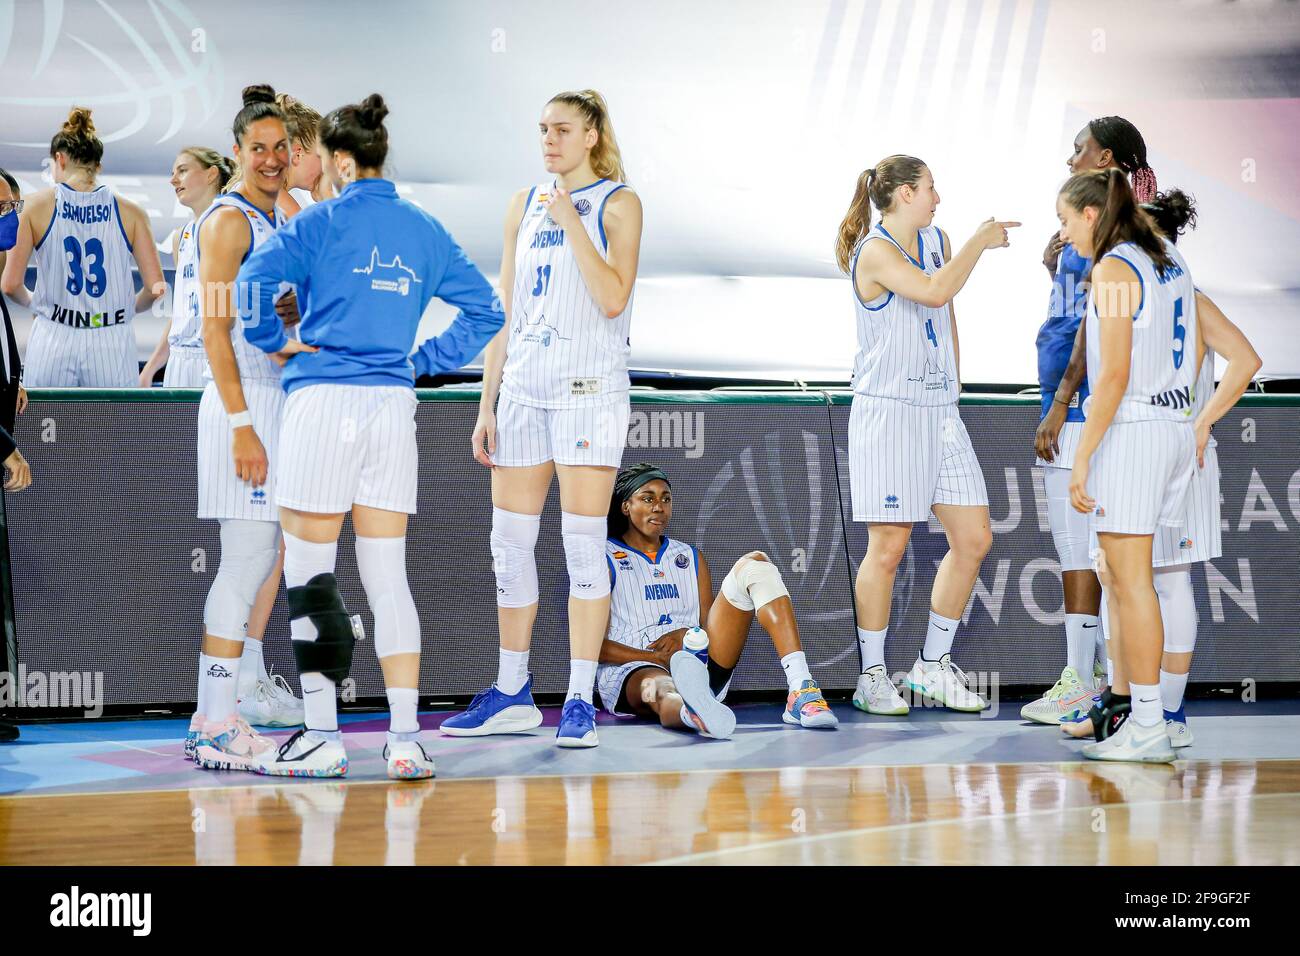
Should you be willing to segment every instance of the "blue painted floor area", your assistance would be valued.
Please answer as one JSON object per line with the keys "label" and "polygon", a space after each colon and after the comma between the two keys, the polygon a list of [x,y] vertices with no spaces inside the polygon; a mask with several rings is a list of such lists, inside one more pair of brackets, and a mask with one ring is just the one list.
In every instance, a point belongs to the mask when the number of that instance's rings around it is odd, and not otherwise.
{"label": "blue painted floor area", "polygon": [[[737,705],[738,726],[732,741],[716,741],[646,723],[601,718],[598,749],[564,750],[554,745],[555,708],[545,708],[547,725],[527,734],[469,739],[444,737],[435,729],[450,712],[422,713],[426,748],[437,763],[440,779],[803,767],[1044,763],[1079,760],[1080,741],[1068,740],[1056,728],[1029,724],[1018,719],[1019,702],[1005,705],[992,717],[918,708],[907,718],[870,717],[841,702],[834,707],[842,722],[838,730],[807,730],[782,724],[778,704]],[[0,745],[0,794],[43,794],[179,789],[284,783],[284,779],[198,770],[181,756],[187,720],[157,719],[24,725],[19,742]],[[1179,754],[1186,760],[1300,759],[1300,700],[1247,703],[1232,701],[1193,701],[1186,706],[1195,744]],[[353,781],[386,779],[381,753],[388,719],[383,714],[352,714],[340,718]]]}

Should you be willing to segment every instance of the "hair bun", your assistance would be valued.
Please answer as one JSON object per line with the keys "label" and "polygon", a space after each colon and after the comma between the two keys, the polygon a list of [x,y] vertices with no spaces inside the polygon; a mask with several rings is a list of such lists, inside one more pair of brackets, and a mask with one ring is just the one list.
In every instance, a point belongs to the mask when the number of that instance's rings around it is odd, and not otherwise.
{"label": "hair bun", "polygon": [[361,126],[368,130],[379,130],[385,118],[390,112],[382,96],[377,93],[371,93],[358,107],[357,115]]}
{"label": "hair bun", "polygon": [[272,86],[264,84],[246,86],[242,91],[242,105],[246,107],[258,103],[276,104],[276,92]]}
{"label": "hair bun", "polygon": [[93,137],[95,133],[95,128],[92,117],[92,112],[90,108],[73,106],[62,128],[63,132],[73,136],[80,136]]}

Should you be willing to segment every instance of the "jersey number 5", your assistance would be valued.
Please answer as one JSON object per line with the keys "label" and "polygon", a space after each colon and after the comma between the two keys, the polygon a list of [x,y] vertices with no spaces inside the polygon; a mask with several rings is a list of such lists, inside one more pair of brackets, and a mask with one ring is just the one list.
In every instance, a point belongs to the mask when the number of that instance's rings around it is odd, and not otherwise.
{"label": "jersey number 5", "polygon": [[531,294],[535,296],[543,295],[548,291],[551,272],[551,265],[537,268],[537,282]]}
{"label": "jersey number 5", "polygon": [[103,265],[104,251],[100,239],[92,238],[87,240],[84,249],[84,254],[87,261],[83,272],[83,250],[76,237],[69,236],[64,239],[64,248],[68,258],[69,274],[66,283],[66,288],[70,295],[80,295],[84,287],[86,294],[94,298],[102,296],[106,289],[107,279]]}
{"label": "jersey number 5", "polygon": [[1185,350],[1186,326],[1181,323],[1183,311],[1183,299],[1180,297],[1175,300],[1173,318],[1174,327],[1173,332],[1173,339],[1175,344],[1172,351],[1174,369],[1180,369],[1183,361]]}

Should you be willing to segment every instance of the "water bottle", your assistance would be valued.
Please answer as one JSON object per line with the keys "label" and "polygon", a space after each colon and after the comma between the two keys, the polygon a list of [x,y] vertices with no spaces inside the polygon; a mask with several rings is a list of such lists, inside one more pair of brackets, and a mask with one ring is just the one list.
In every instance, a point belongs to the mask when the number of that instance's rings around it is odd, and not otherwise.
{"label": "water bottle", "polygon": [[683,640],[683,649],[693,654],[703,663],[707,666],[709,658],[708,654],[709,640],[707,632],[698,627],[692,627],[686,631]]}

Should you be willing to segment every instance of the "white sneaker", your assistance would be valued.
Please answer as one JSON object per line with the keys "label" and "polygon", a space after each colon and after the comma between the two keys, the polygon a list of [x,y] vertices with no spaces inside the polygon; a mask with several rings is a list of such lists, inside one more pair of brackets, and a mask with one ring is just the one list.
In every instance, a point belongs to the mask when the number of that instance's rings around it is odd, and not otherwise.
{"label": "white sneaker", "polygon": [[418,740],[408,740],[387,743],[384,749],[384,756],[387,761],[387,774],[390,779],[399,780],[426,779],[435,776],[435,764],[423,749]]}
{"label": "white sneaker", "polygon": [[304,704],[293,693],[290,687],[281,675],[273,674],[267,679],[259,678],[251,686],[247,693],[241,691],[238,707],[240,716],[253,725],[278,727],[301,726],[305,718]]}
{"label": "white sneaker", "polygon": [[950,654],[944,654],[938,662],[925,661],[919,657],[904,681],[913,692],[951,709],[964,712],[980,712],[988,705],[978,694],[969,690],[967,676],[952,662]]}
{"label": "white sneaker", "polygon": [[1067,666],[1056,683],[1041,697],[1023,706],[1020,712],[1022,719],[1046,725],[1058,725],[1061,721],[1061,717],[1072,712],[1085,698],[1090,700],[1094,693],[1094,689],[1084,684],[1077,672],[1072,668]]}
{"label": "white sneaker", "polygon": [[1165,724],[1166,731],[1172,748],[1177,749],[1188,747],[1193,744],[1194,738],[1186,722],[1166,719]]}
{"label": "white sneaker", "polygon": [[1150,727],[1142,727],[1130,716],[1115,734],[1102,741],[1085,745],[1082,749],[1083,756],[1090,759],[1136,762],[1167,763],[1176,759],[1166,730],[1163,723]]}
{"label": "white sneaker", "polygon": [[348,763],[346,752],[341,741],[326,739],[308,730],[299,730],[277,749],[261,755],[254,763],[251,769],[255,772],[268,775],[314,777],[343,777],[347,775]]}
{"label": "white sneaker", "polygon": [[889,678],[884,665],[873,665],[859,676],[852,701],[855,708],[871,714],[896,716],[908,714],[910,709]]}

